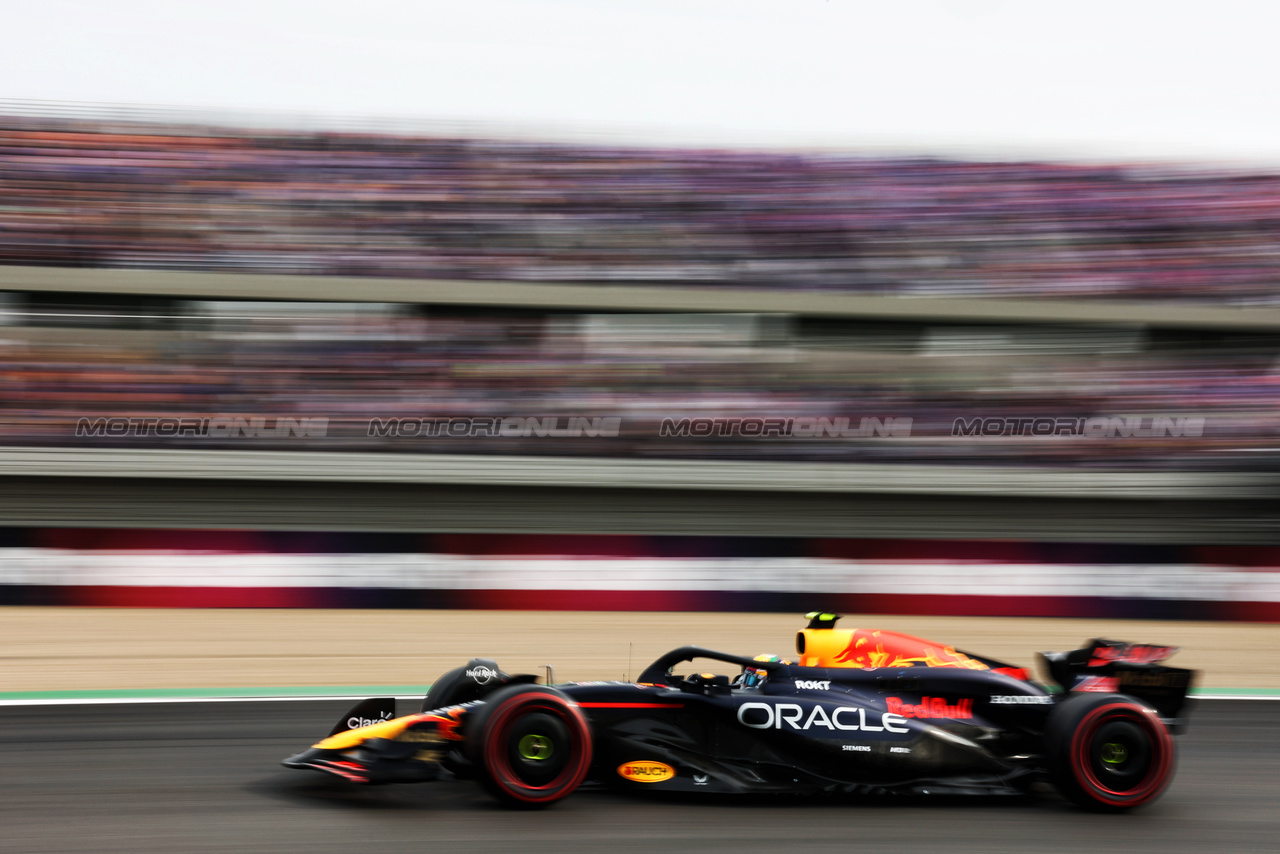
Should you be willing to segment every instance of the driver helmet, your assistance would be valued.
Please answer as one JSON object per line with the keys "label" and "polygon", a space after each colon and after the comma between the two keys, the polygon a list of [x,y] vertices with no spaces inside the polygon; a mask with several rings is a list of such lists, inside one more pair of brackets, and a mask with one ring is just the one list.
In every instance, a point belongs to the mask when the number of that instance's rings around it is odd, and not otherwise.
{"label": "driver helmet", "polygon": [[[759,668],[748,667],[744,669],[741,679],[741,686],[745,688],[754,688],[760,686],[765,680],[768,674],[767,670]],[[761,654],[754,657],[753,661],[770,662],[780,662],[784,660],[777,655],[769,654]]]}

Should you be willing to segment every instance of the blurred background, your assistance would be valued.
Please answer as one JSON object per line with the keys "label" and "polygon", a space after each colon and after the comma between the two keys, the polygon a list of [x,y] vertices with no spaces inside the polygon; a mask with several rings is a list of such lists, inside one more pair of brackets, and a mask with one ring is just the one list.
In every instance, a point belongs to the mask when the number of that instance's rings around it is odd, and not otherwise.
{"label": "blurred background", "polygon": [[[118,444],[608,456],[1238,469],[1275,468],[1280,293],[1280,175],[1241,169],[1039,163],[613,147],[367,133],[305,132],[172,122],[116,110],[111,120],[19,115],[0,116],[0,255],[9,284],[41,286],[5,294],[1,436],[14,445],[94,445],[79,419],[262,416],[327,419],[324,435],[230,436],[142,427],[97,432]],[[368,430],[372,418],[462,418],[617,418],[616,437],[523,436],[516,426],[496,438],[475,430]],[[750,435],[721,425],[707,435],[662,428],[663,420],[696,419],[829,419]],[[1073,425],[970,428],[974,419],[1077,419]],[[1158,430],[1157,418],[1195,419],[1193,429]],[[1126,427],[1084,431],[1086,419],[1122,419]],[[564,308],[561,284],[571,284],[576,308]],[[877,429],[888,419],[907,419],[897,431]],[[717,310],[691,310],[691,294]]]}
{"label": "blurred background", "polygon": [[[137,1],[51,30],[39,9],[19,13],[51,38],[0,60],[16,82],[0,111],[0,593],[7,604],[748,610],[827,608],[898,614],[1117,617],[1273,621],[1280,612],[1280,147],[1280,125],[1269,110],[1267,30],[1134,4],[1100,31],[1087,3],[1067,15],[1000,3],[934,3],[920,19],[856,4],[801,3],[787,15],[758,3],[601,9],[594,4],[488,4],[481,11],[375,2],[360,14],[266,2],[250,27],[240,13]],[[1189,38],[1211,59],[1188,71]]]}
{"label": "blurred background", "polygon": [[[1280,695],[1280,175],[1280,112],[1274,108],[1280,5],[1243,0],[1028,3],[1011,0],[644,0],[366,0],[50,1],[6,4],[0,36],[0,729],[5,840],[17,851],[91,851],[350,850],[352,839],[455,843],[472,850],[604,851],[624,829],[677,850],[777,850],[780,837],[846,840],[852,818],[867,844],[901,848],[906,824],[957,850],[1023,849],[1273,850],[1274,704],[1242,701]],[[752,821],[726,821],[726,806],[577,798],[544,815],[502,816],[474,791],[351,794],[283,780],[275,762],[328,728],[351,696],[420,697],[424,685],[475,655],[562,680],[627,678],[676,645],[788,655],[803,612],[840,611],[845,625],[902,631],[1034,669],[1033,653],[1104,636],[1183,648],[1173,663],[1196,671],[1197,705],[1169,797],[1118,825],[1045,803],[805,805],[800,831],[789,801],[752,802]]]}
{"label": "blurred background", "polygon": [[[6,4],[0,36],[0,697],[0,816],[13,851],[160,851],[422,849],[426,839],[472,851],[600,851],[625,834],[680,850],[777,851],[779,839],[846,840],[852,818],[867,845],[900,848],[913,827],[953,849],[1274,850],[1275,702],[1280,692],[1280,148],[1275,91],[1280,6],[1251,0],[1028,3],[1011,0],[644,0],[367,0],[53,1]],[[504,816],[472,787],[369,793],[313,786],[274,764],[329,728],[352,697],[396,697],[415,710],[426,684],[474,656],[556,680],[631,679],[664,651],[689,643],[744,654],[789,655],[805,611],[843,613],[842,626],[902,631],[1034,670],[1034,650],[1070,650],[1097,636],[1182,648],[1173,663],[1195,671],[1195,709],[1169,796],[1118,825],[1049,800],[934,804],[752,801],[750,822],[711,806],[584,795],[541,815]]]}
{"label": "blurred background", "polygon": [[11,603],[803,610],[813,598],[859,612],[1274,619],[1280,377],[1280,173],[1234,166],[1095,164],[577,144],[477,137],[238,126],[154,110],[13,103],[0,119],[0,277],[8,286],[0,319],[0,464],[8,466],[6,594]]}

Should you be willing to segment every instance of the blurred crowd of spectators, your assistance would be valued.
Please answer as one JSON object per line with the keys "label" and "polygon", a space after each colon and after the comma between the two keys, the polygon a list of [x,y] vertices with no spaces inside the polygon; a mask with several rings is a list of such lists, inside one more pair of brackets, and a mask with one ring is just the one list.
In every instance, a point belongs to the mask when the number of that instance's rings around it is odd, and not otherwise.
{"label": "blurred crowd of spectators", "polygon": [[[944,346],[926,329],[894,339],[816,334],[797,325],[748,324],[740,317],[723,318],[722,335],[692,332],[673,319],[670,327],[634,330],[601,315],[424,315],[388,306],[381,311],[266,314],[249,304],[172,321],[163,329],[12,324],[0,328],[0,444],[161,446],[363,450],[398,452],[979,463],[1039,463],[1064,465],[1242,468],[1273,465],[1280,428],[1280,371],[1273,349],[1160,347],[1137,341],[1067,345],[1020,330],[1012,339],[991,338]],[[76,437],[80,418],[143,417],[328,418],[324,436],[243,437],[185,436]],[[1095,438],[1076,436],[952,436],[955,418],[1079,417],[1203,417],[1198,435]],[[443,437],[368,435],[370,418],[558,418],[576,417],[622,419],[616,437]],[[829,437],[662,436],[663,418],[848,418],[855,430],[864,418],[912,418],[909,436]]]}
{"label": "blurred crowd of spectators", "polygon": [[1280,303],[1280,174],[1148,166],[1081,165],[610,147],[367,133],[237,130],[220,126],[12,116],[0,117],[0,263],[490,280],[652,284],[841,290],[868,294],[1158,298],[1246,305]]}

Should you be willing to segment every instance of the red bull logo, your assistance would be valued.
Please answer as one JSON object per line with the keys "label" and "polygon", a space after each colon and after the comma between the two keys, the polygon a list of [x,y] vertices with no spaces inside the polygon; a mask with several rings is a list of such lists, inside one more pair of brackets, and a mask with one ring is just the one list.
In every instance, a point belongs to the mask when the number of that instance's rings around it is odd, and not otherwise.
{"label": "red bull logo", "polygon": [[852,666],[868,668],[887,666],[886,662],[893,656],[887,651],[881,638],[882,632],[874,630],[855,629],[851,631],[846,648],[835,657],[836,662]]}
{"label": "red bull logo", "polygon": [[1088,667],[1098,667],[1117,662],[1144,664],[1153,663],[1165,660],[1178,651],[1178,647],[1173,647],[1132,644],[1106,646],[1095,646]]}
{"label": "red bull logo", "polygon": [[851,633],[845,649],[834,659],[841,664],[869,668],[911,666],[918,665],[934,667],[961,667],[971,669],[986,669],[984,665],[949,647],[938,645],[918,638],[887,631],[854,629]]}
{"label": "red bull logo", "polygon": [[797,636],[797,651],[800,655],[800,665],[810,667],[838,667],[875,668],[920,666],[937,667],[949,667],[980,670],[989,669],[983,663],[958,652],[954,648],[896,632],[871,629],[839,629],[822,627],[802,629]]}
{"label": "red bull logo", "polygon": [[919,703],[908,702],[896,697],[886,697],[886,704],[889,712],[906,718],[925,719],[939,718],[948,719],[969,719],[973,718],[972,707],[972,699],[962,699],[954,703],[948,703],[944,698],[924,696]]}

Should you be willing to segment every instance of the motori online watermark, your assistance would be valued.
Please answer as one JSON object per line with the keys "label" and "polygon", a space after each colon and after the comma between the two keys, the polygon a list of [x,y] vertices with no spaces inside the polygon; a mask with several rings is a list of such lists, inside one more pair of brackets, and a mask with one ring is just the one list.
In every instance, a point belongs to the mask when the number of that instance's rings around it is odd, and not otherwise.
{"label": "motori online watermark", "polygon": [[1206,419],[1200,416],[1153,415],[1120,417],[1108,416],[1080,417],[988,417],[956,418],[953,422],[950,435],[954,437],[1021,437],[1028,436],[1051,437],[1058,436],[1096,438],[1195,438],[1203,436]]}
{"label": "motori online watermark", "polygon": [[325,417],[300,418],[277,416],[239,416],[222,415],[209,417],[141,416],[80,417],[76,423],[75,432],[76,437],[191,437],[225,439],[234,438],[323,438],[327,435],[329,419]]}
{"label": "motori online watermark", "polygon": [[[104,438],[151,437],[230,439],[313,439],[329,437],[330,418],[259,415],[219,415],[211,416],[107,416],[79,417],[75,426],[75,437]],[[1205,434],[1205,416],[1148,415],[1144,416],[979,416],[954,418],[946,435],[953,438],[1072,437],[1103,439],[1199,438]],[[663,417],[657,426],[658,437],[688,439],[729,438],[822,440],[924,437],[914,432],[912,417],[796,417]],[[619,416],[422,416],[367,419],[364,434],[371,438],[619,438],[623,419]],[[935,435],[936,427],[924,433]]]}
{"label": "motori online watermark", "polygon": [[913,419],[909,417],[864,417],[856,420],[848,417],[770,417],[758,418],[744,417],[740,418],[664,418],[659,425],[659,437],[687,438],[726,437],[819,439],[824,438],[910,438]]}
{"label": "motori online watermark", "polygon": [[377,438],[400,437],[452,438],[616,438],[620,435],[622,418],[618,416],[525,417],[521,416],[484,416],[480,417],[407,417],[369,420],[366,435]]}

